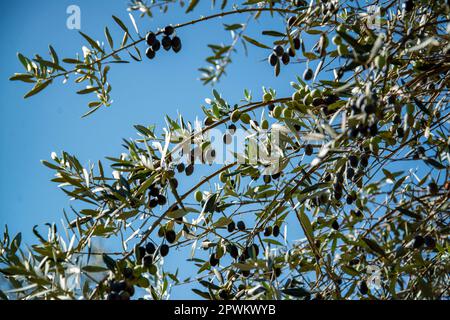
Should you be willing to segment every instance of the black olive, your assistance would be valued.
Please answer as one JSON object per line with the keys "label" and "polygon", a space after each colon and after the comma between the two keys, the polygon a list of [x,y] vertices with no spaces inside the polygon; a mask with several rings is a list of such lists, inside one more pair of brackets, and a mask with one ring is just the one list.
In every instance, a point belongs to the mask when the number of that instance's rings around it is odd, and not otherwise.
{"label": "black olive", "polygon": [[174,36],[171,42],[173,51],[176,53],[177,53],[181,50],[182,46],[182,45],[181,41],[179,37],[175,36],[175,38]]}
{"label": "black olive", "polygon": [[288,50],[288,55],[291,57],[295,57],[296,54],[294,49],[290,48]]}
{"label": "black olive", "polygon": [[378,127],[376,123],[375,123],[373,124],[369,127],[370,136],[371,135],[373,137],[377,135],[378,133]]}
{"label": "black olive", "polygon": [[353,203],[354,199],[351,195],[348,195],[346,198],[346,202],[349,206],[350,205]]}
{"label": "black olive", "polygon": [[297,19],[295,16],[292,16],[288,18],[287,23],[288,21],[288,26],[290,27],[294,26],[295,23]]}
{"label": "black olive", "polygon": [[226,290],[222,289],[220,290],[219,291],[219,297],[224,300],[227,300],[229,295],[228,296],[228,292]]}
{"label": "black olive", "polygon": [[185,169],[185,165],[182,163],[181,163],[177,165],[177,171],[180,173],[184,171]]}
{"label": "black olive", "polygon": [[339,230],[339,226],[340,227],[338,222],[336,221],[338,220],[334,220],[332,223],[332,225],[331,225],[334,230]]}
{"label": "black olive", "polygon": [[243,221],[239,221],[238,220],[237,225],[238,230],[243,231],[246,229],[245,223]]}
{"label": "black olive", "polygon": [[405,0],[407,1],[403,2],[402,6],[406,13],[408,13],[412,11],[414,7],[414,3],[413,0]]}
{"label": "black olive", "polygon": [[264,232],[264,236],[268,237],[271,236],[272,232],[272,228],[273,227],[269,226],[267,227],[266,227]]}
{"label": "black olive", "polygon": [[219,259],[217,259],[215,254],[212,254],[210,257],[209,261],[211,266],[213,267],[219,264]]}
{"label": "black olive", "polygon": [[431,249],[435,248],[436,244],[436,241],[432,236],[428,235],[424,237],[425,245],[430,249]]}
{"label": "black olive", "polygon": [[120,300],[120,298],[119,294],[115,292],[112,292],[108,294],[107,299],[108,300],[116,301]]}
{"label": "black olive", "polygon": [[279,179],[280,175],[281,177],[281,172],[278,172],[278,173],[271,175],[271,178],[275,180]]}
{"label": "black olive", "polygon": [[290,60],[290,57],[288,53],[286,52],[284,52],[281,59],[284,65],[285,65],[289,64]]}
{"label": "black olive", "polygon": [[155,55],[156,55],[154,49],[150,47],[148,48],[147,49],[145,53],[148,59],[154,59]]}
{"label": "black olive", "polygon": [[189,164],[186,168],[185,170],[186,176],[188,176],[192,175],[194,171],[194,167],[193,164]]}
{"label": "black olive", "polygon": [[275,66],[277,65],[279,60],[276,54],[275,53],[271,53],[273,54],[270,54],[268,59],[269,63],[271,66]]}
{"label": "black olive", "polygon": [[159,250],[161,256],[164,257],[168,255],[169,251],[169,246],[165,244],[161,245],[161,246]]}
{"label": "black olive", "polygon": [[425,243],[425,239],[422,236],[418,235],[414,238],[413,248],[417,249],[421,247]]}
{"label": "black olive", "polygon": [[283,55],[284,51],[283,47],[280,45],[278,45],[274,47],[273,50],[273,52],[277,55],[275,56],[281,57]]}
{"label": "black olive", "polygon": [[168,36],[164,36],[161,41],[162,47],[167,51],[171,49],[172,43],[172,39]]}
{"label": "black olive", "polygon": [[306,69],[303,75],[304,80],[307,81],[311,80],[313,76],[313,72],[312,69],[308,68],[309,69]]}
{"label": "black olive", "polygon": [[158,200],[156,199],[151,199],[149,202],[149,206],[150,208],[154,208],[157,207],[158,203]]}
{"label": "black olive", "polygon": [[368,292],[368,287],[365,281],[361,281],[359,286],[359,290],[361,294],[366,295]]}
{"label": "black olive", "polygon": [[174,27],[170,25],[166,26],[163,30],[163,33],[168,36],[172,35],[174,31]]}
{"label": "black olive", "polygon": [[295,50],[299,50],[301,46],[301,42],[299,37],[297,35],[297,37],[293,39],[293,42]]}
{"label": "black olive", "polygon": [[228,232],[233,232],[235,230],[236,226],[234,222],[232,221],[228,224],[227,228]]}
{"label": "black olive", "polygon": [[153,262],[153,256],[151,255],[147,255],[143,257],[142,262],[143,266],[148,268],[152,266]]}
{"label": "black olive", "polygon": [[124,277],[128,279],[132,277],[133,275],[133,270],[130,268],[126,267],[124,268],[122,273]]}
{"label": "black olive", "polygon": [[156,39],[156,37],[155,33],[151,32],[148,32],[146,36],[146,41],[149,46],[152,46],[154,43]]}
{"label": "black olive", "polygon": [[157,197],[157,201],[159,205],[164,205],[168,202],[167,201],[166,197],[162,195],[158,195]]}
{"label": "black olive", "polygon": [[170,243],[174,243],[176,238],[176,234],[174,230],[168,230],[165,235],[166,240]]}
{"label": "black olive", "polygon": [[277,225],[276,224],[273,228],[272,233],[274,237],[278,237],[280,233],[280,227]]}
{"label": "black olive", "polygon": [[348,158],[350,165],[354,168],[356,168],[358,165],[358,158],[354,155],[350,155]]}
{"label": "black olive", "polygon": [[361,155],[360,159],[360,163],[363,168],[364,166],[364,168],[368,166],[368,156],[364,154],[362,155]]}
{"label": "black olive", "polygon": [[154,244],[150,242],[146,244],[145,251],[149,254],[154,254],[156,252],[156,248]]}
{"label": "black olive", "polygon": [[157,39],[156,39],[153,44],[151,48],[156,52],[160,49],[161,45],[160,41]]}
{"label": "black olive", "polygon": [[227,251],[228,251],[231,257],[235,259],[238,258],[238,254],[239,255],[237,247],[235,245],[231,245],[227,247]]}
{"label": "black olive", "polygon": [[439,192],[439,188],[437,184],[435,182],[431,182],[430,184],[429,182],[428,189],[429,193],[433,195],[437,194]]}
{"label": "black olive", "polygon": [[269,175],[264,175],[263,178],[264,183],[269,184],[271,181],[271,176]]}
{"label": "black olive", "polygon": [[306,146],[305,144],[304,150],[305,148],[305,153],[307,156],[311,156],[313,153],[314,149],[312,145],[311,144],[307,144]]}
{"label": "black olive", "polygon": [[130,294],[126,291],[121,291],[119,294],[121,302],[122,301],[126,301],[130,300]]}

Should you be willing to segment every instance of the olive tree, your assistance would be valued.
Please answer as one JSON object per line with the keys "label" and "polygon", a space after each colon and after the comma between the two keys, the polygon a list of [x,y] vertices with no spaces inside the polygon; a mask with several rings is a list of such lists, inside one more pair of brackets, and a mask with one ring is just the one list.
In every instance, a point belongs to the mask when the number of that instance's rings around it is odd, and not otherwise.
{"label": "olive tree", "polygon": [[[0,243],[0,270],[10,289],[0,293],[3,299],[97,299],[126,300],[131,298],[166,299],[172,290],[182,290],[184,283],[197,283],[193,291],[203,299],[440,299],[449,297],[449,163],[450,7],[448,1],[398,0],[375,1],[299,0],[253,0],[232,4],[212,2],[211,15],[139,33],[139,19],[127,23],[114,15],[111,27],[120,29],[124,36],[115,40],[106,26],[105,41],[97,41],[81,32],[86,43],[81,54],[62,60],[50,45],[49,56],[18,57],[26,71],[12,75],[11,80],[27,82],[32,86],[25,99],[41,92],[58,78],[84,85],[79,94],[92,96],[85,117],[111,105],[111,87],[107,73],[116,63],[156,61],[165,50],[182,51],[182,32],[188,32],[190,26],[228,16],[242,17],[243,23],[223,25],[233,35],[231,44],[211,44],[201,78],[205,85],[219,84],[234,56],[250,45],[268,53],[265,68],[273,68],[275,78],[286,67],[301,70],[296,81],[289,84],[292,96],[278,96],[274,90],[266,87],[255,97],[246,90],[242,101],[227,101],[216,89],[201,109],[204,115],[202,122],[166,116],[166,128],[136,124],[137,139],[124,140],[124,154],[107,158],[110,170],[101,162],[84,168],[75,155],[63,152],[42,163],[56,174],[53,181],[83,209],[64,212],[64,232],[59,233],[54,224],[48,224],[48,237],[43,237],[35,227],[37,243],[25,249],[21,244],[21,235],[9,235],[7,228]],[[199,1],[133,0],[128,9],[140,13],[140,19],[151,19],[154,14],[170,14],[173,6],[185,6],[186,13],[195,10]],[[183,250],[193,252],[188,262],[199,269],[186,279],[165,270],[165,257]],[[266,30],[260,34],[248,34],[247,22],[265,16],[284,22],[275,30]],[[223,155],[227,161],[219,161],[218,141],[228,146],[238,138],[240,149]],[[108,252],[95,244],[100,237],[117,244],[117,252]],[[195,176],[197,166],[207,167],[208,175]],[[286,230],[294,230],[295,239],[286,235]],[[219,130],[223,136],[213,140]]]}

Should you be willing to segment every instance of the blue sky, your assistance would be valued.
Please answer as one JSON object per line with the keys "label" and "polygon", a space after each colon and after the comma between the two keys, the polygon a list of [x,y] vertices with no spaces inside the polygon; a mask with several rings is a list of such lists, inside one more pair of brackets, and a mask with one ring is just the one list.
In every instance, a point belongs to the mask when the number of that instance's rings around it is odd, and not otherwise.
{"label": "blue sky", "polygon": [[[245,17],[234,16],[215,20],[182,29],[178,33],[183,43],[183,50],[177,55],[172,53],[160,54],[154,61],[133,62],[126,65],[114,65],[110,73],[110,80],[114,102],[111,108],[100,110],[88,118],[80,118],[87,110],[88,97],[74,93],[81,88],[70,81],[65,85],[57,82],[38,95],[26,100],[22,97],[31,87],[26,84],[7,81],[13,73],[22,71],[22,67],[16,57],[17,51],[32,57],[36,52],[45,57],[48,53],[48,45],[52,44],[61,57],[72,57],[82,49],[83,40],[76,30],[69,30],[66,26],[68,5],[77,4],[81,10],[81,31],[104,42],[103,28],[108,25],[119,42],[121,38],[118,28],[111,19],[112,14],[117,15],[131,27],[126,8],[127,2],[104,0],[87,1],[43,0],[38,2],[30,1],[0,2],[0,36],[2,41],[0,79],[1,108],[0,113],[1,162],[0,171],[0,225],[8,225],[12,233],[22,231],[26,242],[33,242],[31,228],[36,224],[42,225],[47,222],[61,222],[62,210],[72,205],[69,199],[51,182],[52,172],[40,164],[40,160],[49,158],[52,151],[59,153],[63,150],[76,155],[84,165],[102,159],[106,156],[116,156],[125,151],[121,146],[122,138],[136,138],[134,124],[155,124],[160,128],[164,125],[163,118],[166,113],[174,118],[179,110],[186,119],[192,120],[201,115],[200,107],[206,98],[211,96],[211,86],[204,86],[197,79],[199,75],[198,68],[205,66],[204,59],[210,52],[207,43],[231,43],[231,36],[223,31],[222,23],[245,22]],[[273,69],[265,62],[268,52],[249,45],[249,57],[244,55],[240,45],[226,76],[214,87],[231,103],[238,103],[243,96],[244,87],[251,90],[256,97],[262,94],[261,86],[271,87],[277,90],[279,96],[291,95],[291,89],[288,83],[294,80],[296,75],[303,73],[303,65],[293,64],[282,69],[281,77],[273,78]],[[142,33],[168,24],[185,22],[211,13],[208,1],[203,3],[193,13],[186,15],[175,7],[166,14],[159,14],[156,10],[154,19],[140,19],[135,15]],[[251,25],[249,34],[257,37],[263,29],[274,29],[282,24],[280,16],[273,19],[269,17]],[[186,297],[186,293],[177,293],[172,297]],[[181,181],[190,185],[194,184],[194,179]]]}

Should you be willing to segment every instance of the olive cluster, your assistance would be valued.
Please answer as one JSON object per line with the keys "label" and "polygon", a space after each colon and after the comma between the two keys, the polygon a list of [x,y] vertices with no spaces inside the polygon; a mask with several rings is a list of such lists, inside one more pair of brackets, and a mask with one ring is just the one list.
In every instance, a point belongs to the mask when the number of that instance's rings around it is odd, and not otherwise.
{"label": "olive cluster", "polygon": [[[357,138],[358,136],[365,137],[375,137],[378,133],[378,122],[377,113],[380,110],[377,110],[378,100],[376,95],[373,93],[369,95],[362,95],[355,100],[352,100],[350,104],[351,111],[350,112],[350,116],[353,116],[363,114],[363,121],[354,126],[349,129],[348,134],[350,138]],[[397,133],[399,137],[403,137],[403,128],[399,127]]]}
{"label": "olive cluster", "polygon": [[157,35],[153,32],[148,32],[145,39],[149,47],[147,48],[146,53],[147,58],[154,59],[156,55],[156,52],[160,50],[161,46],[168,52],[171,48],[176,54],[182,49],[181,39],[177,36],[170,37],[174,34],[175,30],[173,26],[169,25],[162,30],[163,36],[161,40],[157,39]]}
{"label": "olive cluster", "polygon": [[[299,50],[301,46],[301,41],[298,35],[292,39],[292,44],[289,45],[289,48],[285,49],[282,45],[276,45],[273,49],[272,53],[268,56],[268,61],[271,66],[275,68],[280,68],[280,60],[284,65],[288,65],[290,62],[290,58],[296,56],[296,50]],[[293,28],[299,21],[297,17],[292,16],[287,19],[287,22],[289,29]]]}
{"label": "olive cluster", "polygon": [[423,247],[424,244],[428,249],[434,249],[436,245],[436,241],[432,236],[428,235],[424,236],[420,235],[416,235],[414,239],[413,246],[414,249],[419,249]]}
{"label": "olive cluster", "polygon": [[124,280],[109,280],[107,286],[107,290],[108,294],[107,296],[107,300],[129,300],[135,294],[135,289],[132,283],[133,274],[133,270],[127,267],[123,271]]}

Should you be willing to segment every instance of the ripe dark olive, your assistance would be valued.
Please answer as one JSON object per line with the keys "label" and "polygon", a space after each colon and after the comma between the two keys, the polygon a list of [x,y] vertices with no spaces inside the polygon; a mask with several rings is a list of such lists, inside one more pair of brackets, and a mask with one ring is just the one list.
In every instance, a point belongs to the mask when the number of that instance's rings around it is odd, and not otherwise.
{"label": "ripe dark olive", "polygon": [[271,176],[269,175],[264,175],[263,178],[264,183],[269,184],[271,181]]}
{"label": "ripe dark olive", "polygon": [[288,21],[288,26],[290,27],[294,26],[294,25],[296,21],[297,20],[295,16],[292,16],[288,18],[287,23]]}
{"label": "ripe dark olive", "polygon": [[151,255],[146,255],[142,260],[142,262],[143,266],[148,268],[152,266],[153,262],[153,256]]}
{"label": "ripe dark olive", "polygon": [[178,180],[174,178],[173,178],[170,180],[172,184],[175,189],[178,188]]}
{"label": "ripe dark olive", "polygon": [[172,43],[172,39],[168,36],[164,36],[161,41],[162,47],[167,51],[171,49]]}
{"label": "ripe dark olive", "polygon": [[357,217],[362,217],[363,215],[361,211],[359,210],[358,210],[354,212],[354,215]]}
{"label": "ripe dark olive", "polygon": [[135,289],[133,285],[131,284],[129,284],[126,289],[127,292],[129,293],[130,297],[134,295],[135,293]]}
{"label": "ripe dark olive", "polygon": [[368,166],[368,156],[364,154],[362,155],[361,155],[360,159],[360,163],[363,168],[364,166],[364,168]]}
{"label": "ripe dark olive", "polygon": [[243,277],[247,277],[250,276],[250,272],[251,271],[246,270],[242,271],[242,275]]}
{"label": "ripe dark olive", "polygon": [[228,127],[228,132],[229,130],[230,134],[234,134],[237,128],[236,127],[234,124],[230,124]]}
{"label": "ripe dark olive", "polygon": [[169,246],[165,244],[161,245],[161,246],[159,250],[161,256],[164,257],[168,255],[169,251]]}
{"label": "ripe dark olive", "polygon": [[366,295],[368,292],[368,287],[365,281],[361,281],[360,285],[359,286],[359,290],[361,294]]}
{"label": "ripe dark olive", "polygon": [[170,25],[166,26],[163,30],[163,33],[168,36],[172,35],[174,31],[174,27]]}
{"label": "ripe dark olive", "polygon": [[277,225],[276,224],[273,228],[272,233],[274,237],[278,237],[280,233],[280,227]]}
{"label": "ripe dark olive", "polygon": [[193,164],[189,164],[186,168],[185,170],[186,176],[188,176],[192,175],[194,171],[194,167]]}
{"label": "ripe dark olive", "polygon": [[312,69],[307,68],[309,69],[305,70],[304,74],[303,75],[304,80],[307,81],[311,80],[313,76],[313,72]]}
{"label": "ripe dark olive", "polygon": [[264,236],[268,237],[271,236],[272,232],[272,228],[273,227],[269,226],[265,228],[264,232]]}
{"label": "ripe dark olive", "polygon": [[435,248],[436,244],[436,241],[432,236],[428,235],[424,237],[425,245],[430,249],[431,249]]}
{"label": "ripe dark olive", "polygon": [[108,294],[107,299],[107,300],[116,301],[120,300],[120,298],[119,294],[115,292],[112,292]]}
{"label": "ripe dark olive", "polygon": [[159,205],[164,205],[168,202],[167,201],[166,197],[162,195],[158,195],[157,197],[157,201]]}
{"label": "ripe dark olive", "polygon": [[435,182],[431,182],[430,184],[429,182],[428,188],[428,192],[433,195],[437,194],[439,192],[439,188],[437,184]]}
{"label": "ripe dark olive", "polygon": [[177,165],[177,171],[180,173],[184,171],[185,169],[185,165],[182,163],[181,163]]}
{"label": "ripe dark olive", "polygon": [[346,198],[346,202],[349,206],[350,205],[353,203],[354,199],[351,195],[348,195]]}
{"label": "ripe dark olive", "polygon": [[350,155],[348,158],[350,165],[354,168],[356,168],[358,165],[358,158],[354,155]]}
{"label": "ripe dark olive", "polygon": [[296,131],[300,131],[301,127],[300,125],[296,124],[293,125],[293,126]]}
{"label": "ripe dark olive", "polygon": [[403,2],[402,7],[404,10],[404,11],[408,13],[412,11],[414,7],[414,3],[413,0],[405,0],[407,1]]}
{"label": "ripe dark olive", "polygon": [[124,277],[128,279],[132,277],[133,275],[133,270],[131,268],[125,267],[127,268],[124,268],[122,273]]}
{"label": "ripe dark olive", "polygon": [[275,180],[279,179],[281,175],[281,172],[278,172],[278,173],[271,175],[271,178]]}
{"label": "ripe dark olive", "polygon": [[145,251],[149,254],[154,254],[156,252],[156,248],[154,244],[150,242],[146,244]]}
{"label": "ripe dark olive", "polygon": [[238,230],[243,231],[246,229],[245,223],[243,221],[239,221],[238,220],[237,225]]}
{"label": "ripe dark olive", "polygon": [[177,53],[181,50],[182,46],[182,45],[181,41],[179,37],[175,36],[175,38],[174,36],[171,42],[172,44],[172,48],[175,53]]}
{"label": "ripe dark olive", "polygon": [[311,156],[313,153],[314,149],[312,145],[310,144],[306,144],[304,148],[305,148],[305,153],[307,156]]}
{"label": "ripe dark olive", "polygon": [[290,57],[288,53],[286,52],[284,52],[281,59],[284,65],[285,65],[289,64],[290,60]]}
{"label": "ripe dark olive", "polygon": [[414,238],[413,248],[417,249],[421,247],[422,247],[425,242],[425,239],[421,236],[419,235]]}
{"label": "ripe dark olive", "polygon": [[293,39],[293,42],[295,50],[299,50],[301,46],[301,42],[299,37],[297,35],[297,37]]}
{"label": "ripe dark olive", "polygon": [[154,49],[151,47],[147,48],[147,49],[145,53],[147,58],[151,60],[152,59],[154,59],[156,54],[155,53]]}
{"label": "ripe dark olive", "polygon": [[271,111],[273,111],[275,109],[275,105],[273,104],[269,104],[268,106],[268,110]]}
{"label": "ripe dark olive", "polygon": [[157,207],[158,203],[158,200],[156,199],[151,199],[149,202],[149,206],[150,208],[154,208]]}
{"label": "ripe dark olive", "polygon": [[174,230],[168,230],[165,235],[166,240],[170,243],[174,243],[176,238],[176,234]]}
{"label": "ripe dark olive", "polygon": [[348,167],[346,171],[346,175],[347,179],[350,179],[354,176],[355,172],[353,168],[349,167]]}
{"label": "ripe dark olive", "polygon": [[110,286],[112,292],[117,292],[117,293],[126,289],[127,285],[125,281],[123,280],[119,281],[113,281]]}
{"label": "ripe dark olive", "polygon": [[227,251],[228,251],[231,257],[235,259],[238,258],[239,255],[237,247],[235,245],[231,245],[227,247]]}
{"label": "ripe dark olive", "polygon": [[358,136],[359,132],[359,130],[355,128],[351,128],[348,132],[349,137],[354,138],[356,138]]}
{"label": "ripe dark olive", "polygon": [[141,259],[145,256],[146,250],[144,247],[140,246],[139,248],[138,246],[135,250],[136,261],[141,261]]}
{"label": "ripe dark olive", "polygon": [[227,228],[228,232],[233,232],[235,230],[236,226],[234,222],[232,221],[228,224]]}
{"label": "ripe dark olive", "polygon": [[227,300],[228,298],[228,292],[226,290],[222,289],[220,290],[219,291],[219,297],[224,300]]}
{"label": "ripe dark olive", "polygon": [[281,57],[283,55],[284,51],[283,47],[280,45],[278,45],[273,48],[273,52],[279,57]]}
{"label": "ripe dark olive", "polygon": [[296,54],[294,49],[290,48],[289,48],[287,53],[289,53],[287,54],[291,57],[295,57]]}
{"label": "ripe dark olive", "polygon": [[277,267],[275,268],[274,269],[274,273],[277,278],[281,275],[281,268]]}
{"label": "ripe dark olive", "polygon": [[146,36],[146,41],[149,46],[152,46],[154,43],[156,39],[156,35],[152,32],[148,32]]}
{"label": "ripe dark olive", "polygon": [[154,197],[156,197],[160,194],[160,190],[156,187],[155,186],[151,186],[149,192],[150,195]]}
{"label": "ripe dark olive", "polygon": [[334,220],[332,223],[332,225],[331,225],[334,230],[339,230],[339,226],[340,227],[338,222],[336,221],[338,220]]}
{"label": "ripe dark olive", "polygon": [[160,49],[161,45],[160,41],[157,39],[156,39],[153,44],[151,48],[156,52]]}
{"label": "ripe dark olive", "polygon": [[275,53],[271,53],[273,54],[270,54],[268,60],[270,65],[272,66],[276,66],[279,60],[276,54]]}
{"label": "ripe dark olive", "polygon": [[217,259],[215,254],[213,253],[210,257],[209,261],[211,266],[213,266],[213,267],[219,264],[219,259]]}
{"label": "ripe dark olive", "polygon": [[376,108],[375,104],[371,103],[367,103],[363,105],[362,111],[365,112],[367,114],[371,114],[375,113],[376,109]]}

